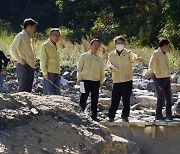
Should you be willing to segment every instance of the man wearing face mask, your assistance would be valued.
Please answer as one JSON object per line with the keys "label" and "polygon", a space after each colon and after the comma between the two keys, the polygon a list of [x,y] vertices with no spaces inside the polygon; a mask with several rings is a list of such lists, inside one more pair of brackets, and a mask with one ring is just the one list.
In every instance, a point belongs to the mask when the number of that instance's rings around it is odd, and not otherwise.
{"label": "man wearing face mask", "polygon": [[159,43],[159,47],[153,54],[149,63],[148,71],[149,75],[150,78],[154,79],[155,83],[156,90],[157,96],[157,103],[156,114],[155,119],[158,120],[165,120],[165,119],[162,114],[162,107],[165,101],[165,97],[166,99],[166,119],[168,120],[172,120],[172,114],[171,110],[172,102],[171,95],[172,97],[171,90],[171,86],[170,84],[172,80],[171,79],[170,74],[171,74],[166,54],[169,48],[169,41],[166,39],[161,39]]}
{"label": "man wearing face mask", "polygon": [[118,108],[121,98],[122,96],[123,108],[122,113],[121,118],[122,116],[122,121],[126,122],[130,121],[128,120],[130,109],[130,98],[132,90],[132,79],[133,75],[132,70],[132,62],[134,62],[138,60],[142,60],[141,57],[133,53],[129,50],[124,48],[125,40],[122,36],[118,36],[114,38],[114,41],[116,49],[109,54],[108,59],[107,66],[108,68],[112,73],[113,86],[112,93],[112,100],[111,105],[109,109],[109,121],[114,121],[115,115]]}

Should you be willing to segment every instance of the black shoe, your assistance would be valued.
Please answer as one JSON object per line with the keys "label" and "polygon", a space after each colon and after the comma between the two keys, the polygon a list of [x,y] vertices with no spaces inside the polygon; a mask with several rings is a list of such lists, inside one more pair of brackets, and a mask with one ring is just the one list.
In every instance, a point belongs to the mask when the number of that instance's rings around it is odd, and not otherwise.
{"label": "black shoe", "polygon": [[129,122],[128,117],[122,117],[122,121],[125,122]]}
{"label": "black shoe", "polygon": [[167,115],[166,118],[166,120],[173,120],[173,119],[172,115]]}
{"label": "black shoe", "polygon": [[109,118],[108,122],[109,121],[110,122],[114,122],[114,118]]}
{"label": "black shoe", "polygon": [[161,115],[156,115],[155,118],[155,120],[166,120],[164,119],[166,118]]}
{"label": "black shoe", "polygon": [[100,122],[100,121],[97,117],[91,116],[92,120],[97,121],[95,122]]}

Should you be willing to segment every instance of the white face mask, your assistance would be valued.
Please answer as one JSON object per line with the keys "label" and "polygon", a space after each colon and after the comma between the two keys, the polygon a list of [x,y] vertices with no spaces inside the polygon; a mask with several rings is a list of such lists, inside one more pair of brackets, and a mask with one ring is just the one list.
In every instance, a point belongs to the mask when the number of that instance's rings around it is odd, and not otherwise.
{"label": "white face mask", "polygon": [[121,51],[124,49],[124,44],[117,44],[116,46],[116,50]]}

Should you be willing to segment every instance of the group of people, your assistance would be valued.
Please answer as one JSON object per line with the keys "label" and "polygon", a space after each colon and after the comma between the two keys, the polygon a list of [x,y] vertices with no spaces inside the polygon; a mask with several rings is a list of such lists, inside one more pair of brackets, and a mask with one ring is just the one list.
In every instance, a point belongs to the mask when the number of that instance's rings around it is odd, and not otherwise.
{"label": "group of people", "polygon": [[[125,48],[125,39],[121,36],[114,37],[115,50],[109,53],[107,64],[107,67],[112,74],[113,85],[112,92],[112,99],[109,111],[109,121],[113,123],[121,98],[122,98],[123,105],[122,114],[122,121],[127,122],[129,121],[130,107],[130,97],[132,92],[133,84],[132,85],[133,80],[132,63],[136,61],[142,61],[141,57],[129,50]],[[100,39],[93,39],[90,43],[90,51],[82,54],[81,53],[77,67],[77,84],[82,86],[83,84],[84,91],[81,91],[80,102],[80,106],[84,112],[86,104],[89,94],[91,93],[91,118],[96,121],[100,121],[97,117],[97,107],[99,95],[99,89],[101,89],[105,79],[104,62],[102,58],[98,54],[101,44]],[[30,36],[34,34],[36,31],[37,22],[30,18],[24,20],[24,29],[19,33],[16,36],[10,47],[10,54],[17,62],[16,68],[19,87],[18,92],[31,92],[33,83],[35,62],[35,56]],[[156,120],[164,120],[165,118],[162,114],[162,108],[166,98],[166,119],[172,120],[171,105],[172,107],[171,90],[170,84],[171,82],[171,74],[166,54],[169,47],[169,41],[166,39],[161,39],[159,43],[159,47],[153,54],[150,60],[148,71],[150,77],[155,81],[157,96]],[[57,43],[60,37],[60,29],[56,28],[51,28],[49,35],[49,39],[44,43],[42,45],[40,50],[41,54],[40,65],[44,80],[43,85],[43,95],[60,95],[59,75],[60,73],[60,55],[57,49]],[[7,65],[8,60],[4,57],[4,65]]]}
{"label": "group of people", "polygon": [[[122,96],[123,107],[121,116],[123,122],[127,122],[130,120],[128,119],[130,112],[130,99],[132,91],[133,85],[133,80],[132,63],[136,61],[142,61],[142,58],[128,49],[124,48],[125,44],[125,40],[122,36],[118,36],[114,38],[115,50],[109,53],[107,64],[107,68],[111,71],[113,83],[112,92],[111,104],[109,110],[109,121],[113,122]],[[77,69],[77,84],[80,84],[82,82],[85,90],[80,97],[80,105],[83,111],[85,110],[87,99],[91,91],[91,109],[92,111],[91,118],[96,121],[100,121],[97,117],[97,108],[99,92],[99,88],[101,88],[104,80],[104,63],[102,58],[97,54],[99,50],[101,43],[99,39],[93,39],[90,43],[90,51],[81,55],[79,61]],[[149,77],[153,79],[155,82],[157,94],[157,106],[155,120],[165,120],[162,114],[162,108],[166,98],[166,120],[172,120],[172,114],[171,110],[172,102],[171,95],[172,97],[170,84],[171,82],[171,73],[169,67],[168,60],[166,54],[169,48],[169,41],[166,39],[161,39],[159,43],[159,47],[153,54],[150,60],[148,69]]]}
{"label": "group of people", "polygon": [[[26,92],[30,92],[32,91],[32,87],[34,76],[35,60],[35,56],[30,36],[34,34],[36,31],[37,22],[30,18],[24,20],[24,29],[19,33],[16,36],[10,47],[10,53],[13,58],[18,62],[16,68],[17,75],[18,81],[18,91],[21,92],[25,91]],[[43,94],[46,95],[56,95],[60,94],[59,84],[60,64],[60,55],[56,44],[59,40],[60,36],[60,29],[56,28],[52,28],[50,31],[49,35],[49,39],[44,43],[42,45],[40,50],[41,54],[41,59],[40,64],[44,80],[43,85]]]}

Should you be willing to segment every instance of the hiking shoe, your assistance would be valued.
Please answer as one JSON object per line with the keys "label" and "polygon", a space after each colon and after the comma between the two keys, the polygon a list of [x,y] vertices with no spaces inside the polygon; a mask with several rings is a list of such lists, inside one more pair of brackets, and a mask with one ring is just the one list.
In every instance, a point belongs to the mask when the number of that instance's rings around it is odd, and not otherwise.
{"label": "hiking shoe", "polygon": [[166,118],[166,120],[173,120],[173,119],[172,115],[167,115]]}
{"label": "hiking shoe", "polygon": [[109,118],[108,122],[109,121],[110,122],[114,122],[114,118]]}
{"label": "hiking shoe", "polygon": [[92,120],[97,122],[101,122],[100,121],[97,117],[91,116]]}
{"label": "hiking shoe", "polygon": [[166,118],[161,115],[156,115],[155,118],[155,120],[166,120],[164,119]]}
{"label": "hiking shoe", "polygon": [[122,117],[122,121],[125,122],[129,122],[129,121],[128,117]]}

